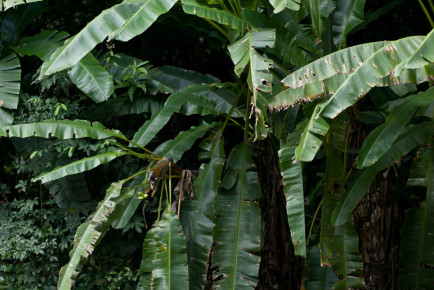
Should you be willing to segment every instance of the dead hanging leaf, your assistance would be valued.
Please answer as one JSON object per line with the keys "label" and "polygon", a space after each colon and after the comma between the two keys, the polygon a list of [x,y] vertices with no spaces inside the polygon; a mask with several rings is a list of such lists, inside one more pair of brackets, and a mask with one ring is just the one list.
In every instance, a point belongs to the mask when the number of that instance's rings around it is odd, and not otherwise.
{"label": "dead hanging leaf", "polygon": [[178,183],[173,192],[173,196],[172,209],[173,211],[178,213],[178,217],[179,217],[180,205],[180,201],[182,200],[189,199],[193,199],[194,197],[193,186],[193,182],[196,177],[198,173],[197,171],[189,170],[184,170]]}

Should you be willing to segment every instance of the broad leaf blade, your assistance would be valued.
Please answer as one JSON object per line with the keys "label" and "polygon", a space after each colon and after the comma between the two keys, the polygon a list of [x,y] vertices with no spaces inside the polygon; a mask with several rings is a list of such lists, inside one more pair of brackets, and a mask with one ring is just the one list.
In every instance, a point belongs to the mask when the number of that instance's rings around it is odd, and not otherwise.
{"label": "broad leaf blade", "polygon": [[434,101],[434,89],[429,89],[428,91],[407,97],[401,104],[393,108],[383,125],[377,127],[367,138],[360,149],[357,168],[361,168],[370,166],[383,156],[397,138],[404,127],[410,120],[418,107],[426,105],[433,101]]}
{"label": "broad leaf blade", "polygon": [[146,146],[166,124],[174,113],[179,110],[183,103],[187,102],[190,99],[196,97],[195,93],[211,89],[210,85],[191,85],[183,90],[175,93],[170,96],[167,100],[163,108],[153,114],[151,119],[145,122],[145,123],[136,133],[133,138],[133,142],[142,146]]}
{"label": "broad leaf blade", "polygon": [[358,173],[355,179],[346,191],[345,195],[341,198],[332,215],[332,224],[339,226],[344,224],[350,217],[352,212],[368,189],[378,172],[394,164],[395,161],[401,156],[405,155],[414,148],[423,144],[432,136],[434,135],[434,122],[425,122],[414,125],[410,125],[403,131],[398,139],[391,147],[387,153],[373,165],[362,170]]}
{"label": "broad leaf blade", "polygon": [[80,270],[83,265],[87,260],[100,240],[101,240],[113,220],[113,214],[117,205],[115,201],[119,196],[122,187],[123,181],[119,181],[112,184],[108,190],[103,201],[100,202],[94,214],[86,222],[79,226],[79,227],[74,238],[74,247],[70,253],[70,261],[61,269],[59,274],[58,289],[71,289]]}
{"label": "broad leaf blade", "polygon": [[118,131],[106,129],[103,125],[97,122],[91,122],[83,120],[47,120],[42,122],[29,124],[13,125],[0,128],[0,136],[9,137],[18,137],[23,138],[33,136],[45,138],[56,137],[62,139],[88,138],[101,139],[112,137],[123,139],[125,139],[124,135]]}
{"label": "broad leaf blade", "polygon": [[287,8],[291,10],[298,11],[300,8],[300,1],[292,0],[270,0],[270,2],[273,6],[275,8],[273,12],[276,14],[280,12],[284,9]]}
{"label": "broad leaf blade", "polygon": [[223,140],[220,138],[222,133],[221,128],[215,136],[205,139],[200,145],[206,152],[205,156],[210,159],[208,163],[203,163],[193,184],[194,194],[194,200],[186,200],[182,202],[181,215],[181,220],[187,240],[189,263],[189,268],[190,286],[193,288],[199,288],[203,287],[206,280],[206,275],[208,268],[209,255],[213,240],[214,214],[215,200],[220,184],[221,176],[225,159],[224,156]]}
{"label": "broad leaf blade", "polygon": [[154,150],[154,153],[167,159],[172,158],[174,162],[177,162],[182,156],[185,152],[191,149],[196,140],[203,137],[205,133],[213,128],[219,124],[217,123],[213,123],[209,124],[205,123],[197,127],[193,126],[190,130],[186,131],[180,132],[175,139],[169,140],[163,143]]}
{"label": "broad leaf blade", "polygon": [[43,173],[36,177],[32,179],[32,182],[35,182],[39,180],[44,183],[58,179],[66,176],[75,174],[90,170],[102,164],[108,163],[113,160],[126,154],[126,152],[122,151],[112,151],[99,154],[76,161],[63,166],[58,167],[49,172]]}
{"label": "broad leaf blade", "polygon": [[112,32],[109,37],[109,40],[114,39],[126,42],[136,36],[141,34],[153,24],[157,18],[159,16],[168,12],[177,1],[175,0],[151,0],[147,1],[133,0],[127,0],[122,3],[127,4],[137,5],[137,9],[131,17],[129,17],[119,30]]}
{"label": "broad leaf blade", "polygon": [[296,148],[294,157],[295,161],[300,160],[306,162],[312,161],[319,149],[322,143],[322,139],[319,137],[323,137],[326,135],[329,128],[329,124],[320,116],[317,116],[317,112],[319,111],[319,106],[316,106],[314,111],[302,134],[300,141]]}
{"label": "broad leaf blade", "polygon": [[200,5],[197,1],[193,0],[183,0],[182,5],[184,12],[195,15],[199,16],[199,17],[215,21],[221,24],[226,25],[236,30],[242,31],[244,27],[244,21],[238,17],[231,12],[230,11],[222,10],[208,6],[204,6]]}
{"label": "broad leaf blade", "polygon": [[182,228],[176,215],[172,210],[169,204],[163,213],[163,217],[160,221],[156,221],[152,229],[147,234],[144,244],[141,271],[144,275],[140,280],[138,288],[147,287],[159,289],[188,289],[188,271],[187,266],[186,243]]}
{"label": "broad leaf blade", "polygon": [[423,40],[423,37],[415,36],[398,40],[389,44],[376,52],[371,56],[350,75],[326,104],[320,113],[327,118],[333,118],[348,107],[352,105],[370,91],[372,87],[378,86],[388,82],[388,77],[398,63],[408,58],[417,48]]}
{"label": "broad leaf blade", "polygon": [[227,164],[228,174],[233,174],[237,171],[235,184],[231,187],[227,189],[222,189],[217,196],[216,201],[216,214],[217,218],[215,223],[214,234],[215,247],[213,247],[212,263],[218,270],[213,277],[223,276],[221,280],[215,281],[214,285],[223,289],[236,289],[240,287],[252,287],[256,286],[258,277],[259,265],[260,227],[260,212],[258,204],[252,200],[258,199],[261,195],[257,174],[254,170],[254,164],[247,152],[246,144],[242,143],[233,149],[228,158]]}
{"label": "broad leaf blade", "polygon": [[10,125],[13,121],[13,117],[8,113],[1,108],[16,109],[18,105],[19,93],[20,89],[21,71],[19,60],[14,53],[1,59],[0,60],[0,122],[0,126]]}
{"label": "broad leaf blade", "polygon": [[342,277],[340,281],[334,284],[333,289],[347,289],[364,288],[363,279],[359,277],[362,273],[362,267],[363,263],[358,251],[358,242],[359,238],[352,222],[352,221],[342,226],[336,227],[334,237],[334,246],[336,253],[331,259],[331,264],[335,273]]}
{"label": "broad leaf blade", "polygon": [[364,18],[364,10],[365,0],[347,0],[343,1],[337,1],[336,9],[333,14],[333,21],[332,30],[334,43],[338,48],[342,48],[346,42],[346,37],[355,27],[363,22]]}
{"label": "broad leaf blade", "polygon": [[302,172],[301,161],[292,162],[295,152],[295,146],[286,146],[279,150],[279,157],[281,172],[283,179],[284,190],[286,197],[286,209],[288,217],[288,223],[290,228],[292,240],[296,254],[302,256],[306,256],[306,245],[305,222],[304,199]]}

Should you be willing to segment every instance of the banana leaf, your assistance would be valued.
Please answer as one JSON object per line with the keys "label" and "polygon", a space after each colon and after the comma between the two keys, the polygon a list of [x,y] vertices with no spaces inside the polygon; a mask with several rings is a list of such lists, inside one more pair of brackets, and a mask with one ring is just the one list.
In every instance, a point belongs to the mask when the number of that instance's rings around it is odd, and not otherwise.
{"label": "banana leaf", "polygon": [[270,4],[272,4],[275,9],[274,9],[273,13],[277,14],[286,8],[290,9],[291,10],[298,11],[300,8],[300,1],[292,0],[270,0]]}
{"label": "banana leaf", "polygon": [[402,103],[392,109],[385,122],[385,123],[379,126],[373,131],[369,135],[363,144],[359,152],[357,168],[361,168],[370,166],[373,164],[384,155],[399,135],[403,128],[410,120],[418,108],[419,107],[427,105],[433,101],[434,101],[434,89],[430,89],[425,92],[407,97]]}
{"label": "banana leaf", "polygon": [[401,261],[403,266],[401,269],[398,282],[400,287],[410,289],[419,289],[423,288],[428,289],[434,285],[434,191],[434,140],[431,138],[426,170],[427,182],[426,200],[421,207],[417,206],[407,211],[403,227],[403,232],[400,250]]}
{"label": "banana leaf", "polygon": [[5,11],[11,8],[19,5],[32,3],[36,2],[40,2],[43,0],[6,0],[2,2],[2,7],[3,11]]}
{"label": "banana leaf", "polygon": [[212,252],[212,266],[218,270],[212,274],[215,280],[214,287],[225,289],[237,289],[241,287],[255,287],[258,281],[259,263],[260,231],[261,225],[260,212],[258,204],[255,200],[261,197],[261,193],[258,178],[253,161],[247,151],[247,143],[242,143],[233,148],[228,158],[226,174],[225,179],[236,179],[232,184],[227,182],[217,196],[215,211],[216,217],[214,231],[214,244]]}
{"label": "banana leaf", "polygon": [[294,158],[295,162],[299,160],[306,162],[312,161],[319,149],[322,143],[322,139],[319,137],[323,137],[326,135],[329,128],[329,124],[321,116],[317,117],[317,113],[319,110],[319,106],[316,106],[314,111],[301,136],[299,143],[296,148]]}
{"label": "banana leaf", "polygon": [[332,256],[331,261],[332,268],[336,274],[340,276],[340,281],[333,284],[333,289],[351,289],[364,288],[364,280],[360,277],[363,272],[362,269],[363,263],[358,251],[358,242],[359,238],[352,222],[350,221],[344,225],[336,227],[334,235],[334,244],[335,254]]}
{"label": "banana leaf", "polygon": [[92,169],[102,164],[107,163],[117,158],[127,154],[125,151],[112,151],[99,154],[76,161],[63,166],[58,167],[48,172],[40,174],[40,175],[32,179],[32,182],[35,182],[39,180],[43,183],[59,179],[66,176],[84,172]]}
{"label": "banana leaf", "polygon": [[206,274],[210,265],[208,265],[210,252],[213,241],[214,215],[215,199],[219,187],[225,159],[223,145],[224,141],[220,138],[222,133],[221,128],[215,136],[205,139],[200,145],[204,152],[200,155],[209,163],[203,163],[200,168],[197,176],[193,183],[194,195],[194,200],[184,200],[181,205],[181,221],[187,240],[187,245],[189,264],[189,270],[190,288],[199,289],[203,287],[206,280]]}
{"label": "banana leaf", "polygon": [[340,48],[344,47],[346,41],[346,37],[353,29],[364,21],[364,10],[365,0],[338,0],[336,3],[336,8],[333,14],[333,21],[332,28],[333,40],[336,47]]}
{"label": "banana leaf", "polygon": [[280,168],[283,179],[284,190],[286,197],[286,209],[288,217],[288,223],[290,228],[292,241],[293,243],[296,255],[302,256],[306,257],[306,245],[305,222],[304,199],[303,182],[301,161],[293,162],[293,158],[295,153],[295,146],[289,146],[287,145],[279,150],[279,154]]}
{"label": "banana leaf", "polygon": [[323,40],[323,34],[327,29],[327,25],[328,19],[333,12],[336,8],[336,4],[337,0],[310,0],[309,5],[310,13],[312,24],[318,38]]}
{"label": "banana leaf", "polygon": [[231,12],[226,10],[222,10],[208,6],[200,5],[197,1],[193,0],[182,0],[182,5],[184,12],[189,14],[196,15],[202,18],[208,19],[230,27],[234,29],[239,31],[243,31],[244,27],[244,23],[242,19],[238,17]]}
{"label": "banana leaf", "polygon": [[21,72],[20,63],[18,59],[15,54],[11,54],[1,59],[0,60],[0,105],[0,126],[5,126],[13,123],[13,117],[6,111],[2,108],[16,109],[18,105],[19,94],[20,90]]}
{"label": "banana leaf", "polygon": [[358,172],[355,179],[348,188],[336,207],[333,212],[332,219],[332,224],[335,226],[342,226],[350,218],[352,212],[367,191],[378,172],[394,164],[398,158],[405,155],[414,148],[423,144],[426,143],[429,138],[434,135],[434,122],[425,122],[414,125],[411,125],[404,129],[402,133],[388,151],[375,164],[370,167],[365,168]]}
{"label": "banana leaf", "polygon": [[[99,61],[90,53],[88,53],[76,64],[68,70],[68,74],[72,82],[83,92],[96,102],[101,102],[107,100],[113,92],[114,88],[112,77],[99,63]],[[46,30],[36,35],[22,39],[19,46],[12,49],[17,53],[21,55],[35,55],[44,61],[47,61],[51,55],[57,48],[61,46],[64,40],[69,35],[65,32],[61,32]]]}
{"label": "banana leaf", "polygon": [[188,274],[186,248],[186,241],[179,221],[176,215],[172,210],[170,205],[167,206],[160,221],[157,220],[150,231],[148,232],[143,245],[143,255],[140,270],[142,275],[139,282],[138,289],[150,288],[153,289],[188,289]]}
{"label": "banana leaf", "polygon": [[333,290],[333,284],[339,281],[338,277],[336,277],[330,267],[324,267],[320,262],[321,249],[317,246],[315,246],[310,249],[307,259],[306,276],[304,282],[306,289],[316,289]]}
{"label": "banana leaf", "polygon": [[175,93],[170,96],[167,100],[164,106],[158,111],[153,114],[151,119],[145,122],[143,126],[134,134],[133,142],[142,146],[146,146],[167,123],[173,114],[174,113],[179,110],[183,103],[188,101],[193,98],[198,97],[194,94],[204,91],[213,89],[208,85],[192,85],[180,91]]}
{"label": "banana leaf", "polygon": [[0,136],[7,137],[17,137],[24,138],[32,136],[45,138],[56,137],[62,139],[88,138],[99,139],[103,139],[111,137],[115,137],[120,139],[125,140],[124,136],[120,131],[107,129],[100,123],[96,122],[91,123],[91,122],[83,120],[56,120],[50,119],[38,123],[14,125],[7,126],[0,128]]}
{"label": "banana leaf", "polygon": [[125,196],[120,196],[123,180],[111,184],[113,185],[107,190],[105,198],[99,203],[95,212],[91,215],[87,221],[78,227],[74,239],[74,246],[70,253],[70,261],[60,269],[58,284],[58,289],[71,289],[82,267],[94,250],[97,245],[101,240],[113,221],[118,208],[125,205],[122,201]]}
{"label": "banana leaf", "polygon": [[60,47],[51,55],[50,59],[43,64],[41,70],[41,77],[72,67],[76,64],[98,44],[108,38],[118,37],[121,41],[129,39],[144,32],[156,19],[160,15],[167,12],[176,2],[172,0],[152,0],[143,2],[138,0],[125,0],[123,2],[105,10],[90,22],[65,45]]}

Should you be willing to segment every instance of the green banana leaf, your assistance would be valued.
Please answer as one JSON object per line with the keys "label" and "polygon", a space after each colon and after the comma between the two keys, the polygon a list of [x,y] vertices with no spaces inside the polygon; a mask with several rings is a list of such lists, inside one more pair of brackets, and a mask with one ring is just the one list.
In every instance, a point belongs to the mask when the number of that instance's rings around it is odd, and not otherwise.
{"label": "green banana leaf", "polygon": [[274,29],[262,29],[258,31],[247,31],[239,40],[227,46],[232,60],[235,65],[235,72],[239,77],[249,63],[248,83],[253,95],[251,102],[253,106],[253,111],[255,114],[255,140],[260,140],[265,138],[268,133],[268,128],[266,124],[266,112],[268,105],[268,101],[261,95],[260,91],[271,94],[273,77],[269,70],[273,67],[273,62],[257,52],[255,48],[274,47],[276,35]]}
{"label": "green banana leaf", "polygon": [[274,8],[273,14],[274,13],[276,14],[287,8],[291,10],[298,11],[300,8],[300,1],[292,0],[270,0],[270,4],[272,4]]}
{"label": "green banana leaf", "polygon": [[359,66],[351,74],[328,101],[320,112],[324,117],[331,118],[335,117],[346,108],[352,105],[370,91],[372,87],[380,85],[385,81],[382,79],[388,77],[395,67],[397,63],[401,62],[410,57],[424,39],[424,37],[414,36],[395,41],[378,50]]}
{"label": "green banana leaf", "polygon": [[279,150],[279,154],[280,168],[283,179],[284,190],[286,197],[286,209],[288,217],[288,223],[290,228],[292,241],[293,243],[296,255],[302,256],[306,257],[306,245],[305,222],[304,199],[303,182],[301,161],[293,162],[293,158],[295,153],[295,146],[286,145]]}
{"label": "green banana leaf", "polygon": [[363,144],[359,152],[357,168],[361,168],[371,166],[383,156],[397,138],[404,127],[410,120],[418,108],[419,107],[427,105],[433,101],[434,101],[434,89],[430,89],[425,92],[407,97],[401,104],[393,108],[386,120],[385,123],[379,126],[373,131],[369,135]]}
{"label": "green banana leaf", "polygon": [[2,10],[4,11],[8,10],[8,9],[19,5],[32,3],[36,2],[40,2],[43,0],[25,0],[27,1],[21,0],[6,0],[2,1]]}
{"label": "green banana leaf", "polygon": [[[68,74],[72,82],[83,92],[96,102],[101,102],[107,100],[113,92],[114,88],[112,77],[99,63],[97,59],[90,53],[88,53],[76,64],[68,70]],[[35,55],[44,61],[47,61],[53,52],[62,45],[63,41],[69,36],[66,32],[60,32],[48,30],[33,36],[24,38],[20,41],[20,45],[12,49],[17,53],[21,55]]]}
{"label": "green banana leaf", "polygon": [[332,31],[334,43],[336,47],[340,48],[344,47],[346,41],[346,37],[353,29],[364,21],[364,10],[365,0],[338,0],[336,3],[336,8],[333,14],[333,18]]}
{"label": "green banana leaf", "polygon": [[434,63],[434,55],[433,51],[434,43],[434,30],[432,30],[427,36],[421,44],[413,53],[409,58],[402,62],[398,64],[393,72],[395,76],[399,76],[403,70],[408,69],[414,69],[426,66],[426,65]]}
{"label": "green banana leaf", "polygon": [[2,108],[16,109],[18,105],[19,94],[20,90],[21,72],[20,63],[18,59],[15,54],[11,54],[1,59],[0,60],[0,105],[0,126],[5,126],[13,123],[13,117],[6,111]]}
{"label": "green banana leaf", "polygon": [[412,162],[410,170],[409,177],[407,181],[407,186],[410,187],[416,186],[427,187],[428,183],[427,177],[428,167],[430,163],[429,157],[430,153],[429,148],[421,147],[417,152],[415,157]]}
{"label": "green banana leaf", "polygon": [[300,160],[306,162],[312,161],[319,149],[322,143],[322,139],[317,136],[325,136],[329,128],[329,124],[320,116],[317,117],[317,113],[321,107],[316,106],[313,113],[302,134],[299,143],[296,148],[294,157],[294,161]]}
{"label": "green banana leaf", "polygon": [[92,123],[84,120],[56,120],[50,119],[38,123],[14,125],[6,126],[0,129],[0,136],[7,137],[17,137],[24,138],[32,136],[45,138],[56,137],[62,139],[85,138],[102,139],[111,137],[115,137],[124,140],[126,139],[122,133],[116,130],[106,129],[101,123],[95,122]]}
{"label": "green banana leaf", "polygon": [[222,130],[218,130],[216,136],[211,136],[203,141],[200,146],[204,151],[199,155],[203,158],[209,159],[209,163],[203,163],[200,168],[197,176],[193,183],[194,196],[194,200],[184,200],[181,205],[181,221],[187,240],[187,246],[189,262],[189,270],[190,288],[197,289],[204,287],[204,283],[208,269],[209,254],[213,243],[214,214],[215,200],[219,187],[225,159],[223,145],[225,144],[221,138]]}
{"label": "green banana leaf", "polygon": [[226,10],[222,10],[208,6],[200,5],[197,1],[193,0],[182,0],[182,5],[184,12],[190,14],[199,16],[199,17],[214,21],[215,21],[221,24],[226,25],[234,29],[239,31],[243,31],[244,27],[244,21],[240,18],[235,15],[231,12]]}
{"label": "green banana leaf", "polygon": [[315,246],[310,249],[307,259],[307,265],[306,269],[307,269],[306,277],[304,281],[306,289],[316,289],[333,290],[333,284],[339,281],[338,277],[336,277],[330,267],[324,267],[320,262],[321,249],[317,246]]}
{"label": "green banana leaf", "polygon": [[310,14],[313,28],[316,32],[317,38],[322,39],[323,34],[327,28],[327,24],[329,16],[333,13],[336,8],[336,0],[310,0],[309,3]]}
{"label": "green banana leaf", "polygon": [[125,22],[119,29],[109,34],[108,42],[113,39],[126,42],[138,35],[142,34],[146,30],[154,23],[159,16],[168,12],[177,1],[173,0],[151,0],[147,1],[133,0],[124,0],[122,4],[132,5],[136,6],[136,10]]}
{"label": "green banana leaf", "polygon": [[349,289],[365,288],[363,278],[360,277],[363,273],[362,269],[363,263],[358,251],[358,243],[359,237],[351,220],[344,225],[336,227],[334,235],[334,248],[336,252],[331,259],[332,268],[335,273],[340,276],[340,281],[333,284],[333,289],[340,289],[344,290]]}
{"label": "green banana leaf", "polygon": [[213,88],[208,85],[192,85],[180,91],[172,94],[167,100],[163,108],[153,114],[151,119],[145,122],[143,126],[134,134],[133,142],[142,146],[146,146],[167,123],[173,114],[174,113],[179,110],[182,104],[196,97],[195,93],[198,93],[206,90],[210,90]]}
{"label": "green banana leaf", "polygon": [[70,175],[84,172],[92,169],[98,166],[109,162],[119,157],[123,156],[128,153],[124,151],[111,151],[99,154],[76,161],[63,166],[57,167],[49,172],[43,173],[36,177],[32,179],[32,182],[35,182],[39,180],[44,183],[58,179]]}
{"label": "green banana leaf", "polygon": [[426,143],[429,138],[434,135],[434,122],[425,122],[414,125],[411,125],[404,129],[402,133],[388,151],[375,164],[370,167],[365,168],[358,172],[355,179],[348,188],[336,207],[333,212],[332,219],[332,224],[336,226],[342,226],[351,216],[351,214],[368,189],[378,172],[388,167],[393,165],[398,158],[405,155],[414,148]]}
{"label": "green banana leaf", "polygon": [[148,28],[156,19],[160,15],[167,12],[176,2],[172,0],[152,0],[143,2],[138,0],[126,0],[121,3],[103,11],[101,14],[96,17],[64,46],[58,48],[52,55],[48,61],[44,62],[41,69],[41,77],[72,67],[76,64],[98,44],[108,37],[111,38],[118,36],[120,40],[129,39],[140,34]]}
{"label": "green banana leaf", "polygon": [[204,123],[198,127],[193,126],[190,130],[181,132],[178,134],[176,138],[167,141],[163,143],[154,150],[154,153],[167,159],[172,158],[174,162],[177,162],[182,156],[185,152],[192,148],[197,139],[201,138],[210,130],[220,124],[215,122],[210,124]]}
{"label": "green banana leaf", "polygon": [[186,248],[186,241],[179,221],[176,215],[172,210],[170,205],[167,206],[160,221],[157,220],[150,231],[148,232],[144,242],[143,251],[143,255],[140,270],[142,276],[139,282],[138,289],[150,288],[155,289],[188,289],[188,274]]}
{"label": "green banana leaf", "polygon": [[71,289],[82,267],[104,235],[109,228],[120,205],[126,205],[122,202],[125,196],[120,196],[123,180],[111,184],[113,185],[107,190],[105,198],[99,203],[97,209],[89,218],[90,219],[78,227],[74,240],[74,246],[70,253],[70,261],[60,270],[58,284],[58,290]]}
{"label": "green banana leaf", "polygon": [[128,115],[133,114],[149,113],[153,113],[161,109],[164,105],[165,99],[160,96],[146,95],[144,96],[135,96],[132,102],[128,97],[122,98],[112,98],[102,103],[92,105],[87,108],[87,110],[80,114],[79,117],[90,121],[107,119],[111,117]]}
{"label": "green banana leaf", "polygon": [[406,235],[402,235],[402,239],[400,247],[400,252],[401,262],[403,266],[401,269],[398,281],[400,288],[414,289],[429,288],[434,284],[434,253],[433,249],[434,241],[434,152],[434,140],[431,138],[425,173],[427,183],[426,200],[420,207],[417,206],[407,211],[403,227],[403,231]]}
{"label": "green banana leaf", "polygon": [[[148,76],[150,84],[150,91],[160,91],[164,93],[172,93],[183,89],[190,85],[197,84],[213,84],[221,82],[218,78],[207,74],[201,74],[197,72],[183,69],[171,66],[163,66],[161,67],[153,68],[148,71]],[[212,90],[206,90],[196,94],[206,98],[210,101],[214,102],[214,109],[212,113],[218,112],[219,113],[223,112],[227,114],[229,113],[236,99],[236,95],[230,91],[216,86],[216,88]],[[199,114],[203,114],[203,108],[209,106],[210,102],[206,103],[200,99],[190,100],[187,109],[185,104],[181,108],[181,112],[187,114],[191,114],[195,113]],[[245,114],[236,107],[231,116],[237,118],[244,117]]]}
{"label": "green banana leaf", "polygon": [[[247,143],[242,143],[233,148],[228,158],[226,174],[223,180],[223,184],[226,184],[217,195],[216,200],[215,214],[216,216],[214,231],[214,243],[212,253],[212,266],[218,270],[213,274],[214,278],[220,277],[214,283],[214,287],[225,289],[237,289],[241,287],[255,287],[258,281],[260,237],[261,223],[259,206],[255,200],[261,197],[261,192],[255,166],[250,156],[247,151]],[[229,183],[224,180],[233,180],[235,177],[235,182]]]}

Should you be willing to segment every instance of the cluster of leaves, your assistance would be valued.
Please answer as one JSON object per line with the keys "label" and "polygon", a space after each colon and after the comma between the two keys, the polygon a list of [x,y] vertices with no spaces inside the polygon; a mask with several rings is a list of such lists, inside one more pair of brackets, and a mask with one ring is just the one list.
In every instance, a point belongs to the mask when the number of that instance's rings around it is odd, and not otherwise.
{"label": "cluster of leaves", "polygon": [[[353,222],[353,211],[379,175],[391,168],[399,172],[403,163],[412,169],[410,177],[405,173],[400,177],[411,186],[426,187],[426,193],[415,198],[397,191],[401,199],[416,203],[407,211],[401,245],[400,286],[404,288],[430,288],[433,283],[433,181],[431,177],[434,128],[432,106],[434,94],[429,85],[434,76],[433,31],[426,36],[412,36],[388,42],[382,41],[346,47],[346,40],[354,29],[364,21],[365,0],[294,1],[230,1],[203,2],[184,0],[178,4],[185,14],[179,15],[172,0],[126,0],[103,11],[73,37],[64,32],[45,30],[36,35],[17,40],[10,48],[21,56],[36,56],[43,62],[35,77],[48,89],[59,80],[67,79],[96,104],[85,111],[67,111],[76,103],[56,98],[53,104],[46,101],[38,106],[48,114],[24,124],[10,112],[18,106],[20,64],[15,55],[5,56],[0,63],[0,75],[5,84],[0,90],[0,136],[50,142],[47,153],[57,146],[52,140],[58,138],[65,149],[84,141],[98,149],[81,159],[33,171],[37,177],[31,179],[47,185],[51,193],[60,191],[60,203],[77,204],[89,198],[72,193],[90,191],[84,173],[108,163],[115,169],[125,159],[124,172],[117,174],[93,212],[77,229],[68,263],[59,271],[59,289],[70,289],[76,282],[77,276],[110,228],[141,232],[145,226],[138,287],[169,288],[255,287],[260,281],[261,250],[267,247],[263,229],[276,223],[262,225],[264,216],[276,213],[264,197],[282,195],[286,196],[286,217],[295,255],[306,257],[304,274],[292,287],[300,286],[302,279],[308,288],[364,288],[363,267],[358,244],[359,236]],[[232,83],[223,83],[216,77],[168,66],[152,67],[145,61],[111,51],[98,61],[96,47],[105,40],[126,42],[143,33],[163,14],[180,19],[184,26],[221,33],[220,44],[225,47],[234,65],[235,79]],[[264,144],[272,144],[271,159],[279,163],[279,178],[270,196],[265,185],[271,179],[273,162],[264,168],[257,166],[259,157],[266,150]],[[151,174],[156,189],[143,205],[144,223],[137,220],[139,208]],[[129,271],[119,274],[118,278],[133,281],[137,276]],[[270,281],[269,287],[290,287],[284,282]],[[202,25],[194,25],[191,15],[200,17]],[[121,130],[108,129],[96,119]],[[176,177],[180,179],[177,191],[172,183]],[[187,170],[179,169],[174,163],[182,164]],[[19,152],[27,158],[32,152]]]}

